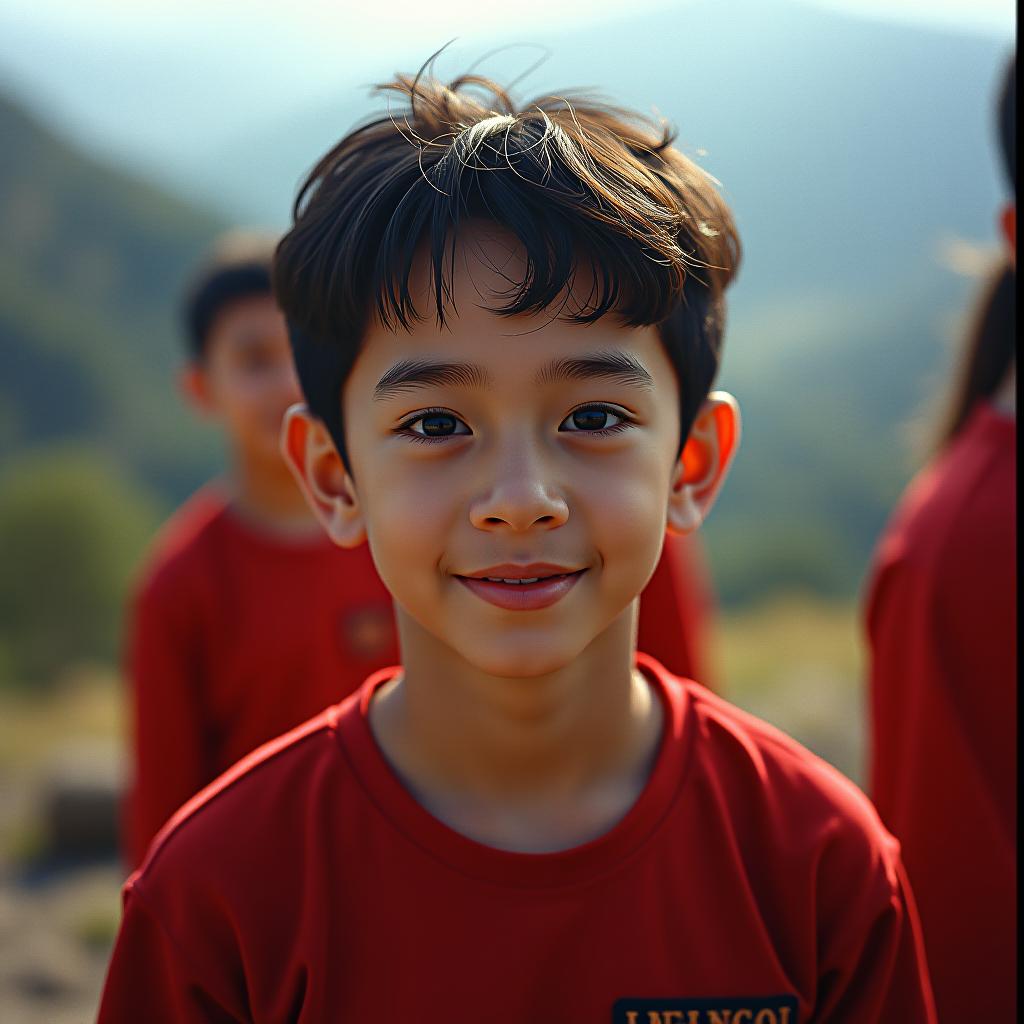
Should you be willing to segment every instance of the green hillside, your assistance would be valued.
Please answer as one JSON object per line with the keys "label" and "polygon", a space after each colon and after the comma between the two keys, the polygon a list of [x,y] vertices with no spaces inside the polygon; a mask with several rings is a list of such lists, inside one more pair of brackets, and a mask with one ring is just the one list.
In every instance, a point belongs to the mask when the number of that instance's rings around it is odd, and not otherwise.
{"label": "green hillside", "polygon": [[209,437],[188,418],[174,394],[172,372],[178,356],[175,303],[189,266],[221,226],[215,217],[183,205],[157,189],[95,163],[55,138],[16,106],[0,96],[0,306],[0,461],[27,447],[73,439],[100,448],[130,474],[170,500],[182,496],[216,461]]}

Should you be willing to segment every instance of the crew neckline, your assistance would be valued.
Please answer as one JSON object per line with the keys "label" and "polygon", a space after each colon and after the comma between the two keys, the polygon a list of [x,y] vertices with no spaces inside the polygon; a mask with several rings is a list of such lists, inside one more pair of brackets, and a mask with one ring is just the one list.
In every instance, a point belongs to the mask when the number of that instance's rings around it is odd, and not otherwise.
{"label": "crew neckline", "polygon": [[578,886],[602,877],[625,863],[651,839],[671,809],[681,786],[692,743],[692,728],[688,728],[690,699],[684,687],[651,657],[638,653],[635,662],[660,700],[664,711],[662,733],[655,762],[643,791],[625,815],[606,833],[578,846],[550,853],[526,853],[501,850],[467,837],[436,818],[417,801],[401,782],[380,750],[369,725],[368,712],[374,691],[397,676],[398,668],[385,669],[369,678],[338,720],[337,737],[357,779],[379,812],[408,840],[449,867],[467,876],[502,886],[527,889]]}
{"label": "crew neckline", "polygon": [[277,531],[270,527],[264,527],[248,518],[236,508],[224,483],[216,481],[206,485],[204,497],[208,498],[212,504],[219,506],[219,517],[231,533],[245,542],[265,549],[290,555],[319,554],[326,550],[332,550],[335,546],[322,528],[311,528],[308,533],[290,534],[287,530]]}

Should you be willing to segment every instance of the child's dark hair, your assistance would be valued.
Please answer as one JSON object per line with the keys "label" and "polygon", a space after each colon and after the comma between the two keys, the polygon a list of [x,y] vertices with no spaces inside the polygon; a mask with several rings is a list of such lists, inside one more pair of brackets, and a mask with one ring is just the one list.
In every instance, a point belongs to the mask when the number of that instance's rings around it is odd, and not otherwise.
{"label": "child's dark hair", "polygon": [[958,369],[940,428],[937,447],[943,449],[957,436],[979,401],[991,398],[1000,388],[1015,357],[1015,272],[1007,260],[991,272],[980,292],[965,336]]}
{"label": "child's dark hair", "polygon": [[[1001,387],[1015,359],[1015,302],[1016,292],[1015,269],[1009,259],[1004,259],[992,271],[980,291],[964,340],[955,378],[938,434],[937,448],[941,450],[957,436],[979,401],[991,398]],[[1001,161],[1015,203],[1016,181],[1015,98],[1015,71],[1016,59],[1014,54],[1003,73],[996,102],[996,125]]]}
{"label": "child's dark hair", "polygon": [[[459,225],[472,218],[487,220],[509,231],[523,247],[525,271],[492,312],[507,316],[545,311],[582,324],[614,312],[629,326],[656,324],[679,377],[683,440],[709,391],[719,365],[725,315],[724,290],[736,272],[741,248],[732,218],[709,175],[671,146],[674,136],[665,126],[581,94],[545,97],[518,107],[498,84],[471,74],[446,84],[422,73],[416,77],[402,75],[377,90],[402,99],[403,107],[350,132],[317,163],[300,190],[294,209],[294,225],[278,246],[274,271],[275,293],[288,321],[298,373],[310,411],[324,423],[345,460],[340,393],[372,316],[391,328],[406,328],[425,314],[414,306],[409,283],[413,266],[423,253],[430,261],[434,313],[442,326],[452,309],[453,256]],[[589,293],[583,299],[571,289],[578,269]]]}
{"label": "child's dark hair", "polygon": [[248,297],[272,294],[271,274],[276,238],[257,233],[233,231],[220,236],[194,274],[186,290],[183,303],[183,316],[188,352],[193,359],[202,360],[205,355],[211,328],[218,315],[231,304]]}

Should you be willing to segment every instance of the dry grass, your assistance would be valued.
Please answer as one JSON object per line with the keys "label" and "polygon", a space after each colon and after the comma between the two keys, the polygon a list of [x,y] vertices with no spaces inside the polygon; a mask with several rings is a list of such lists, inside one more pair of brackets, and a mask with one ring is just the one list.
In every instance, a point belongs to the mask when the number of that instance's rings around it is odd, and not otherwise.
{"label": "dry grass", "polygon": [[85,666],[68,672],[46,696],[23,691],[0,691],[0,774],[21,773],[35,768],[69,742],[121,743],[124,731],[122,690],[116,673],[107,667]]}
{"label": "dry grass", "polygon": [[753,609],[721,618],[715,640],[716,664],[726,698],[778,726],[860,783],[863,777],[865,723],[864,718],[864,658],[857,607],[853,603],[829,604],[806,596],[790,594]]}

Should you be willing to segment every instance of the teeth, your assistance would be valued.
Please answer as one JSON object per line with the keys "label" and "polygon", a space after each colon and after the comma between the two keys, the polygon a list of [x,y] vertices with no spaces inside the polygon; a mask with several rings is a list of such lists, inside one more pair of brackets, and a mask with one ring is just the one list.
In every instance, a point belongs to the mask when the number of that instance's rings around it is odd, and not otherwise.
{"label": "teeth", "polygon": [[490,582],[502,583],[515,585],[530,584],[537,582],[541,579],[540,577],[530,578],[521,578],[517,579],[501,578],[485,577],[486,580]]}

